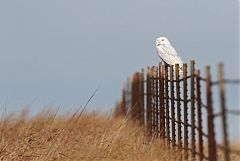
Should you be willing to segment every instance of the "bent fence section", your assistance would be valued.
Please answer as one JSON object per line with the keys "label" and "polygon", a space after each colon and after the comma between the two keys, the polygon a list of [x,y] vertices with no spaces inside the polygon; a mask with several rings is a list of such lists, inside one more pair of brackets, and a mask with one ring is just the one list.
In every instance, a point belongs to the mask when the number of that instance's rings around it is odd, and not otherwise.
{"label": "bent fence section", "polygon": [[[221,117],[221,121],[223,137],[224,161],[230,161],[230,149],[228,137],[227,116],[228,113],[234,113],[240,115],[240,111],[231,111],[226,109],[225,94],[225,84],[240,84],[240,80],[228,80],[224,79],[223,67],[222,63],[218,65],[218,80],[214,82],[211,77],[210,67],[207,65],[205,72],[205,78],[201,75],[200,71],[195,69],[195,62],[191,61],[189,69],[185,63],[183,66],[183,73],[179,73],[179,67],[177,64],[174,66],[166,66],[162,64],[156,67],[149,67],[146,72],[143,70],[134,74],[131,80],[127,81],[126,85],[122,91],[122,97],[115,109],[115,115],[127,115],[135,122],[141,126],[145,127],[146,132],[149,137],[158,137],[164,139],[169,148],[178,148],[183,150],[182,159],[194,159],[198,157],[200,161],[204,160],[217,161],[217,147],[214,123],[214,119],[217,117]],[[213,104],[213,94],[212,87],[217,85],[219,88],[219,93],[221,112],[219,113],[214,113]],[[206,114],[207,121],[203,121],[203,114]],[[205,122],[206,126],[206,131],[203,127]]]}

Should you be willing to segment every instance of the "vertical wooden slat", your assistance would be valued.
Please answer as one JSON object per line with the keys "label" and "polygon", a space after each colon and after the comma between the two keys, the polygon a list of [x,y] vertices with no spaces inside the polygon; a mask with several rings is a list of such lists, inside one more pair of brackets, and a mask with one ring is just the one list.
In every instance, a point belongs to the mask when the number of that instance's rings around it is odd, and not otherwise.
{"label": "vertical wooden slat", "polygon": [[170,118],[169,120],[170,116],[169,105],[169,101],[168,86],[168,68],[169,67],[165,66],[165,101],[166,117],[166,128],[167,142],[169,146],[170,144]]}
{"label": "vertical wooden slat", "polygon": [[228,131],[227,133],[227,118],[226,111],[225,96],[224,81],[223,64],[219,64],[218,68],[219,72],[219,91],[221,92],[219,92],[221,108],[222,118],[223,133],[224,147],[224,157],[225,161],[230,161],[229,150]]}
{"label": "vertical wooden slat", "polygon": [[164,65],[160,65],[159,76],[160,74],[160,136],[161,138],[165,138],[165,113],[164,98],[164,71],[165,67]]}
{"label": "vertical wooden slat", "polygon": [[197,111],[198,117],[198,140],[199,144],[198,142],[199,152],[199,161],[203,161],[203,139],[202,122],[202,104],[201,93],[200,76],[200,72],[198,69],[196,76],[197,74],[196,79],[196,84],[197,100],[197,109],[198,113]]}
{"label": "vertical wooden slat", "polygon": [[157,134],[159,131],[159,74],[158,76],[159,72],[159,68],[157,66],[155,73],[155,80],[156,78],[155,83],[155,129]]}
{"label": "vertical wooden slat", "polygon": [[181,121],[181,110],[180,95],[180,89],[179,74],[179,65],[177,64],[175,65],[176,79],[176,88],[177,104],[177,120],[178,124],[177,122],[178,128],[178,147],[181,148],[182,146],[182,136]]}
{"label": "vertical wooden slat", "polygon": [[184,103],[184,143],[185,155],[185,159],[188,159],[188,107],[187,102],[188,104],[187,100],[188,102],[187,87],[187,64],[183,64],[183,87]]}
{"label": "vertical wooden slat", "polygon": [[149,67],[147,70],[147,87],[146,94],[147,108],[146,110],[147,114],[146,112],[147,118],[147,131],[149,136],[152,136],[152,129],[151,114],[151,79],[150,81],[151,77],[151,71]]}
{"label": "vertical wooden slat", "polygon": [[150,72],[150,82],[151,86],[150,84],[151,88],[150,86],[151,92],[151,102],[150,100],[151,104],[151,130],[153,135],[154,129],[154,111],[155,113],[154,108],[154,67],[151,67]]}
{"label": "vertical wooden slat", "polygon": [[140,107],[141,109],[141,104],[139,103],[141,103],[140,99],[141,101],[140,92],[140,74],[138,71],[136,74],[136,88],[135,86],[136,90],[135,88],[136,92],[136,102],[135,107],[136,105],[135,109],[136,108],[135,112],[136,110],[136,120],[138,124],[140,124],[141,118],[141,112]]}
{"label": "vertical wooden slat", "polygon": [[176,144],[176,136],[175,132],[176,134],[175,121],[175,103],[174,98],[175,100],[174,93],[174,81],[173,77],[174,79],[173,69],[173,65],[171,65],[170,68],[170,83],[171,99],[171,110],[172,128],[171,132],[172,130],[172,143],[174,147]]}
{"label": "vertical wooden slat", "polygon": [[213,109],[212,98],[211,77],[210,72],[210,68],[208,65],[206,68],[206,89],[207,103],[208,121],[208,156],[210,161],[215,161],[217,160],[216,151],[216,145],[214,129],[214,122]]}
{"label": "vertical wooden slat", "polygon": [[155,91],[155,69],[153,66],[151,69],[151,98],[152,96],[151,101],[152,106],[151,104],[152,110],[151,109],[152,113],[152,129],[154,133],[155,136],[156,133],[156,121],[155,117],[156,119],[155,114],[156,116],[155,110],[156,106],[154,105],[156,105],[155,100],[156,102]]}
{"label": "vertical wooden slat", "polygon": [[121,107],[121,112],[123,116],[125,116],[127,111],[126,106],[126,90],[124,89],[122,90],[122,94]]}
{"label": "vertical wooden slat", "polygon": [[131,95],[132,100],[131,103],[131,116],[132,120],[136,121],[136,101],[137,103],[136,98],[136,74],[134,74],[132,78],[131,92],[132,90]]}
{"label": "vertical wooden slat", "polygon": [[144,120],[145,122],[144,114],[145,110],[144,109],[144,69],[141,70],[140,79],[140,98],[141,96],[140,101],[140,108],[141,118],[140,125],[144,126]]}
{"label": "vertical wooden slat", "polygon": [[191,150],[192,158],[195,158],[196,157],[196,153],[195,136],[196,136],[195,133],[195,127],[196,129],[195,122],[195,62],[193,61],[191,61]]}

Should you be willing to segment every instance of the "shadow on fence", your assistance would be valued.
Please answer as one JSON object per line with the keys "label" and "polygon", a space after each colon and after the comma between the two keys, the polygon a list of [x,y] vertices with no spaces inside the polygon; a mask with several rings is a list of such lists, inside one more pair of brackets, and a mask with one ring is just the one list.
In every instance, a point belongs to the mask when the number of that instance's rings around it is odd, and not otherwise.
{"label": "shadow on fence", "polygon": [[[146,74],[143,70],[134,74],[131,81],[129,79],[126,85],[122,92],[122,97],[115,109],[115,115],[127,115],[138,124],[145,127],[147,135],[161,138],[167,141],[166,143],[170,149],[176,147],[183,150],[182,158],[187,159],[195,159],[197,155],[200,160],[217,161],[217,146],[215,133],[214,120],[217,117],[221,117],[221,121],[224,145],[222,146],[225,161],[230,161],[230,151],[227,122],[227,113],[240,115],[240,111],[231,111],[226,109],[225,98],[225,84],[240,84],[240,80],[224,80],[223,65],[219,63],[218,70],[218,81],[212,81],[209,65],[206,68],[206,76],[202,77],[199,70],[195,70],[195,62],[191,60],[190,67],[190,71],[188,71],[187,64],[183,64],[183,74],[179,74],[179,67],[177,64],[174,66],[166,66],[161,64],[157,67],[152,67],[147,69]],[[212,88],[214,86],[218,86],[219,92],[221,111],[220,113],[214,113],[213,107]],[[207,118],[206,122],[207,132],[203,131],[203,110],[206,110]],[[203,102],[202,96],[202,92],[204,92],[205,100],[207,101]],[[207,144],[205,146],[203,140],[207,140]],[[203,91],[201,86],[205,86]]]}

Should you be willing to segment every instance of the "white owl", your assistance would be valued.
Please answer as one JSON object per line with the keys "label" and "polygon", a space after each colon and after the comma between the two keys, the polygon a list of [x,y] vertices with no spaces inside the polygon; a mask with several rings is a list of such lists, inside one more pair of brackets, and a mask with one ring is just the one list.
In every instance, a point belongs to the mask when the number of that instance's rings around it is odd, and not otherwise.
{"label": "white owl", "polygon": [[179,64],[179,71],[182,75],[183,69],[183,60],[182,62],[181,57],[177,56],[177,52],[175,50],[173,46],[172,47],[169,41],[166,37],[160,37],[156,39],[156,46],[159,57],[165,62],[163,63],[169,64],[167,65],[172,65]]}

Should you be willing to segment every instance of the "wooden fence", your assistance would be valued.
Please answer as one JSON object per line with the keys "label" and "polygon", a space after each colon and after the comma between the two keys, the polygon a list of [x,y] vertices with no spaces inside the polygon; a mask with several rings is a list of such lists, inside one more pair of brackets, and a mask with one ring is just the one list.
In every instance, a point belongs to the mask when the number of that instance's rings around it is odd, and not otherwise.
{"label": "wooden fence", "polygon": [[[161,64],[157,67],[148,68],[145,75],[144,70],[133,75],[131,80],[128,81],[122,92],[122,97],[115,109],[115,115],[127,115],[138,124],[145,127],[147,135],[151,137],[159,137],[165,140],[170,149],[177,147],[183,150],[183,154],[182,157],[187,160],[199,158],[200,161],[204,160],[217,161],[217,147],[214,120],[217,117],[221,117],[221,121],[223,137],[224,161],[230,161],[230,151],[227,122],[227,114],[232,113],[240,115],[240,110],[231,111],[226,108],[225,97],[225,84],[240,84],[240,80],[228,80],[224,78],[223,65],[219,63],[218,70],[218,81],[212,81],[209,65],[206,68],[206,73],[205,77],[202,77],[199,70],[195,70],[195,62],[191,60],[190,67],[190,71],[188,71],[187,64],[183,64],[183,73],[179,74],[179,67],[177,64],[174,66],[166,66]],[[214,113],[213,105],[212,86],[219,86],[219,96],[221,112],[217,113]],[[203,114],[206,114],[207,121],[203,121]],[[205,123],[208,130],[204,130],[203,125]],[[202,94],[205,98],[203,99]]]}

